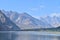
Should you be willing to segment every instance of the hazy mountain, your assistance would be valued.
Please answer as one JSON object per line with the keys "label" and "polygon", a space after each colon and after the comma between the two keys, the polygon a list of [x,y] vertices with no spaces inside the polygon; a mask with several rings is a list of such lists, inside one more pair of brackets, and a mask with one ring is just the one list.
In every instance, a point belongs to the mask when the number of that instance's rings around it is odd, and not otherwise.
{"label": "hazy mountain", "polygon": [[17,25],[16,27],[16,23],[15,25],[8,17],[6,17],[4,13],[0,10],[0,31],[5,30],[3,31],[11,30],[9,31],[14,30],[20,30],[20,29]]}
{"label": "hazy mountain", "polygon": [[[0,14],[3,14],[3,16],[2,15],[0,15],[0,19],[1,21],[0,21],[0,24],[2,26],[2,23],[3,25],[8,25],[6,27],[4,26],[2,28],[4,28],[4,29],[9,29],[10,30],[10,28],[13,30],[12,28],[14,28],[14,31],[15,29],[19,29],[20,28],[20,29],[37,29],[38,28],[39,29],[39,28],[55,28],[60,26],[60,14],[53,14],[53,15],[49,15],[44,17],[40,17],[40,19],[37,19],[33,17],[27,13],[18,13],[18,12],[14,12],[14,11],[5,11],[5,10],[1,10],[2,12],[0,12]],[[1,18],[1,16],[3,17]],[[4,12],[2,13],[2,12]],[[4,15],[4,14],[6,14]],[[5,15],[7,15],[5,16]],[[6,17],[6,16],[8,16]],[[18,25],[16,26],[16,25]],[[3,23],[4,22],[4,23]],[[13,22],[13,23],[12,22]],[[14,24],[15,23],[15,24]],[[12,25],[12,26],[11,26]],[[18,27],[17,26],[18,26]],[[5,27],[5,28],[4,28]]]}
{"label": "hazy mountain", "polygon": [[[7,16],[15,23],[22,29],[29,29],[36,28],[40,28],[40,21],[34,18],[28,14],[26,13],[22,13],[20,14],[12,12],[10,13],[7,14]],[[10,14],[10,16],[8,16],[8,14]]]}
{"label": "hazy mountain", "polygon": [[3,11],[5,10],[1,11],[5,13],[4,14],[8,17],[15,23],[19,26],[19,28],[23,29],[27,29],[38,28],[52,28],[52,26],[50,24],[43,21],[41,21],[45,19],[38,20],[40,19],[37,19],[26,13],[21,13],[10,11]]}
{"label": "hazy mountain", "polygon": [[51,25],[51,26],[56,27],[60,26],[60,14],[56,13],[58,14],[53,15],[49,15],[45,17],[40,17],[40,21],[41,20]]}

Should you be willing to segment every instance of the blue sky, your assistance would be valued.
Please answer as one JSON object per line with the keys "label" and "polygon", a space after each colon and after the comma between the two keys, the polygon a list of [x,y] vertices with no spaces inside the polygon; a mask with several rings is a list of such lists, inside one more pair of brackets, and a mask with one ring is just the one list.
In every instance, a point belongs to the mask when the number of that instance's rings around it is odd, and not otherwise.
{"label": "blue sky", "polygon": [[9,12],[9,10],[16,11],[21,13],[22,12],[26,12],[31,15],[35,17],[41,17],[39,16],[49,15],[53,13],[60,13],[60,0],[0,0],[0,9],[8,10]]}

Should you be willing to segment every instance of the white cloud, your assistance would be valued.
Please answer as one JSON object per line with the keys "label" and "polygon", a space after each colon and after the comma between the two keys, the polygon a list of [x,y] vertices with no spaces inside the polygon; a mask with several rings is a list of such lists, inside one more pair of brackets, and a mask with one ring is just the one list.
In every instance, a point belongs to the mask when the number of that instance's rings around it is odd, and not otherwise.
{"label": "white cloud", "polygon": [[37,11],[43,9],[41,8],[45,8],[45,6],[44,5],[40,5],[39,7],[30,8],[31,11]]}

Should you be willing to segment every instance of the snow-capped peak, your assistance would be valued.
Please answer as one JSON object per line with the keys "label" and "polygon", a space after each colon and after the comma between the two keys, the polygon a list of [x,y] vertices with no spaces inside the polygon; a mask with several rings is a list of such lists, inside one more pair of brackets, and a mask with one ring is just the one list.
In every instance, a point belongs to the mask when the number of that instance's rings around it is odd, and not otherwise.
{"label": "snow-capped peak", "polygon": [[52,14],[48,16],[53,17],[55,16],[58,17],[60,16],[60,13],[52,13]]}

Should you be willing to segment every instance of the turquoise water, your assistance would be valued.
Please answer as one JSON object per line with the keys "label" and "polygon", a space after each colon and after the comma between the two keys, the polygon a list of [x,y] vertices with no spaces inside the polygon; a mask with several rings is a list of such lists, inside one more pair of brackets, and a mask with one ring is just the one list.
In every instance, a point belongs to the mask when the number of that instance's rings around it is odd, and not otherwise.
{"label": "turquoise water", "polygon": [[32,31],[0,31],[0,40],[60,40],[60,35],[58,34],[50,34],[46,32],[42,32]]}

